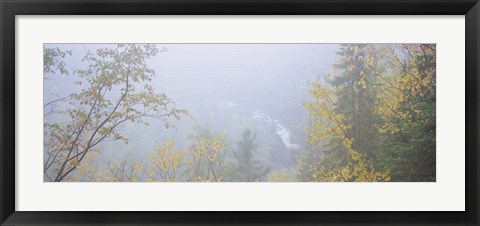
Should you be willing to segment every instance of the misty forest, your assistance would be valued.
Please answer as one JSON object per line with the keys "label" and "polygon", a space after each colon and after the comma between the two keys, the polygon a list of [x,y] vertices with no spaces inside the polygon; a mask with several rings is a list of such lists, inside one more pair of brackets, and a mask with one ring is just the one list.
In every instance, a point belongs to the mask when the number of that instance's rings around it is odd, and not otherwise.
{"label": "misty forest", "polygon": [[45,182],[389,182],[436,182],[436,45],[432,44],[45,44],[43,54],[44,98],[44,142],[43,177]]}

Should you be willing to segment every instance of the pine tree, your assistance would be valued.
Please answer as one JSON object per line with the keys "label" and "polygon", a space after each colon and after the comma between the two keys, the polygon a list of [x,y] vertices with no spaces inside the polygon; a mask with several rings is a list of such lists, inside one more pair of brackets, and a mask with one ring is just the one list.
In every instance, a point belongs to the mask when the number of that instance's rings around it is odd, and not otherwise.
{"label": "pine tree", "polygon": [[383,87],[379,96],[378,110],[380,117],[384,123],[380,130],[385,138],[379,157],[379,163],[392,169],[392,179],[399,181],[434,181],[436,176],[436,58],[436,46],[429,44],[405,44],[401,45],[384,45],[385,60],[392,68],[390,76],[385,76]]}
{"label": "pine tree", "polygon": [[255,139],[256,135],[252,133],[251,129],[245,129],[242,134],[242,139],[238,142],[238,146],[239,150],[233,153],[237,161],[237,166],[239,181],[247,181],[249,182],[262,180],[269,172],[271,168],[265,168],[261,162],[254,159],[254,153],[257,147],[255,143]]}
{"label": "pine tree", "polygon": [[310,181],[390,181],[388,170],[384,171],[375,170],[375,151],[379,145],[379,123],[377,113],[375,109],[377,86],[377,76],[382,70],[377,64],[378,60],[377,45],[348,44],[350,45],[342,45],[338,52],[339,60],[334,66],[335,72],[333,76],[324,80],[320,79],[312,83],[309,91],[314,100],[303,103],[311,117],[311,124],[308,129],[308,140],[309,144],[300,156],[298,172],[300,179]]}
{"label": "pine tree", "polygon": [[376,64],[377,58],[375,46],[362,44],[343,45],[337,53],[340,55],[340,61],[335,66],[336,71],[340,73],[328,82],[336,89],[337,96],[336,109],[337,113],[342,114],[345,118],[345,124],[352,126],[346,131],[348,135],[353,141],[352,148],[364,154],[370,159],[374,158],[373,152],[376,148],[376,142],[372,142],[378,133],[374,126],[377,124],[377,116],[375,115],[374,106],[376,94],[375,86],[377,70]]}

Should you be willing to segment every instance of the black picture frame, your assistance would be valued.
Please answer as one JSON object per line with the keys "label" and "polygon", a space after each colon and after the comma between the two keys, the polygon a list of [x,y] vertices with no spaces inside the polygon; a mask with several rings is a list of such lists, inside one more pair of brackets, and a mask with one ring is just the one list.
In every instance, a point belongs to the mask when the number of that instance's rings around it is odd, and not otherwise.
{"label": "black picture frame", "polygon": [[[213,224],[266,225],[282,224],[291,225],[302,225],[311,224],[320,225],[385,224],[406,225],[479,225],[479,174],[478,133],[479,123],[478,118],[479,76],[479,35],[480,5],[477,0],[302,0],[298,1],[290,0],[235,0],[231,1],[219,0],[145,0],[141,1],[129,0],[106,0],[102,1],[86,0],[61,1],[55,0],[0,0],[1,19],[0,92],[0,219],[1,225],[159,225],[209,225]],[[158,14],[173,15],[465,15],[466,59],[466,163],[466,200],[465,211],[451,212],[376,212],[201,212],[49,212],[45,211],[31,212],[15,210],[15,45],[15,15],[156,15]]]}

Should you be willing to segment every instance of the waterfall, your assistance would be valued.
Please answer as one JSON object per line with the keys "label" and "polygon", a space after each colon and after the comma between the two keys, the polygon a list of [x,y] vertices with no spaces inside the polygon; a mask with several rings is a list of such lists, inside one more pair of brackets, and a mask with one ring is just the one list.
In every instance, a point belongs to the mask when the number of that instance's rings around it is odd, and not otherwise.
{"label": "waterfall", "polygon": [[253,118],[260,121],[265,122],[266,124],[270,126],[275,127],[276,131],[276,133],[281,139],[284,145],[289,149],[293,150],[297,150],[301,148],[301,146],[300,145],[291,143],[291,132],[278,121],[280,120],[273,119],[262,111],[260,110],[255,110],[252,115]]}

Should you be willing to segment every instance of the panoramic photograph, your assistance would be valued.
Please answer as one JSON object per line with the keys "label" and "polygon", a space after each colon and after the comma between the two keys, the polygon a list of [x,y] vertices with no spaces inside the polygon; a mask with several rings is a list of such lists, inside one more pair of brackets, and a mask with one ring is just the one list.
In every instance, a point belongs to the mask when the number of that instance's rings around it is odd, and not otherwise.
{"label": "panoramic photograph", "polygon": [[43,182],[436,182],[436,44],[426,43],[365,44],[361,43],[326,44],[126,44],[80,44],[44,44],[43,53]]}

